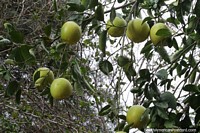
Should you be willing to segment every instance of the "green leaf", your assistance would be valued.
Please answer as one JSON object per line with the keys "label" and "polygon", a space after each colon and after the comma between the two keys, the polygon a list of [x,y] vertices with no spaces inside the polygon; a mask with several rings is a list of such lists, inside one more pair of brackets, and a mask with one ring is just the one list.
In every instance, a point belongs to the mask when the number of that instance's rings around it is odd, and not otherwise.
{"label": "green leaf", "polygon": [[[61,43],[56,44],[56,50],[60,52],[60,50],[61,52],[64,48],[65,50],[66,44],[65,42],[61,42]],[[48,50],[47,49],[47,51],[48,51]]]}
{"label": "green leaf", "polygon": [[174,128],[175,127],[175,123],[177,116],[178,115],[174,113],[170,113],[169,116],[169,118],[166,122],[165,120],[164,126],[167,128]]}
{"label": "green leaf", "polygon": [[[150,107],[151,104],[153,100],[145,100],[143,104],[143,106],[147,108]],[[150,112],[151,112],[151,111],[150,110]]]}
{"label": "green leaf", "polygon": [[153,17],[145,17],[143,20],[142,24],[146,22],[149,23],[147,22],[151,22],[152,18]]}
{"label": "green leaf", "polygon": [[130,82],[131,80],[132,82],[132,77],[135,76],[136,76],[136,72],[134,68],[133,69],[133,64],[134,63],[130,62],[129,63],[124,65],[123,68],[124,71],[126,75]]}
{"label": "green leaf", "polygon": [[[149,117],[150,109],[148,107],[142,115],[140,121],[144,121],[145,120]],[[145,124],[145,126],[146,126],[146,125]]]}
{"label": "green leaf", "polygon": [[161,102],[157,102],[153,103],[155,104],[155,106],[166,109],[167,108],[169,107],[167,102],[163,101]]}
{"label": "green leaf", "polygon": [[200,35],[198,33],[192,32],[193,33],[189,34],[189,38],[195,41],[199,41]]}
{"label": "green leaf", "polygon": [[13,81],[9,82],[9,83],[6,89],[6,96],[11,96],[15,94],[19,89],[20,86],[18,82],[16,81]]}
{"label": "green leaf", "polygon": [[[150,115],[151,116],[151,125],[152,127],[156,127],[154,125],[157,124],[157,118],[159,117],[157,115],[158,115],[157,109],[158,107],[155,106],[151,108]],[[154,124],[153,123],[154,123]],[[153,124],[153,125],[152,125]]]}
{"label": "green leaf", "polygon": [[179,58],[180,59],[181,56],[184,55],[191,50],[194,45],[192,44],[190,45],[184,45],[184,47],[179,49],[179,50],[174,53],[171,60],[172,63],[176,62]]}
{"label": "green leaf", "polygon": [[178,67],[176,66],[180,64],[176,63],[173,63],[170,68],[169,71],[170,75],[173,75],[173,71]]}
{"label": "green leaf", "polygon": [[116,10],[115,12],[116,9],[112,7],[111,9],[110,18],[110,22],[113,23],[114,18],[115,20],[116,14]]}
{"label": "green leaf", "polygon": [[154,90],[150,88],[148,82],[145,86],[145,87],[144,91],[143,89],[144,95],[148,100],[152,100],[153,98],[153,96],[155,92]]}
{"label": "green leaf", "polygon": [[195,92],[199,93],[200,91],[198,87],[199,86],[197,86],[193,84],[189,84],[185,85],[182,89],[185,91],[191,92]]}
{"label": "green leaf", "polygon": [[4,60],[4,63],[7,65],[15,65],[15,61],[11,59],[7,58],[9,59]]}
{"label": "green leaf", "polygon": [[187,29],[186,28],[187,33],[193,33],[197,25],[198,21],[198,19],[194,16],[192,16],[188,18],[188,24],[189,22]]}
{"label": "green leaf", "polygon": [[74,85],[74,89],[75,89],[78,96],[83,96],[84,92],[82,86],[79,82],[75,82]]}
{"label": "green leaf", "polygon": [[176,68],[177,74],[180,78],[181,75],[180,74],[182,70],[182,66],[179,64],[177,64]]}
{"label": "green leaf", "polygon": [[190,83],[194,83],[196,78],[197,71],[198,70],[194,69],[191,74],[189,78]]}
{"label": "green leaf", "polygon": [[197,114],[196,112],[195,120],[195,124],[198,125],[200,121],[200,112],[198,112]]}
{"label": "green leaf", "polygon": [[89,8],[93,8],[97,6],[98,4],[98,0],[90,0]]}
{"label": "green leaf", "polygon": [[197,66],[196,65],[196,60],[195,60],[193,55],[191,54],[190,53],[188,60],[189,64],[193,67]]}
{"label": "green leaf", "polygon": [[53,2],[54,11],[57,12],[58,11],[57,6],[57,1],[55,0]]}
{"label": "green leaf", "polygon": [[69,3],[79,4],[80,2],[80,0],[68,0]]}
{"label": "green leaf", "polygon": [[3,49],[4,49],[8,48],[12,46],[12,44],[10,40],[5,38],[1,38],[0,41],[0,50]]}
{"label": "green leaf", "polygon": [[149,53],[153,48],[151,44],[152,43],[147,42],[143,48],[142,49],[140,53]]}
{"label": "green leaf", "polygon": [[119,122],[118,124],[114,129],[114,131],[119,131],[123,130],[124,127],[126,123],[125,121],[121,121],[123,122]]}
{"label": "green leaf", "polygon": [[35,58],[32,54],[31,52],[30,54],[30,49],[33,47],[26,45],[21,45],[21,46],[14,49],[11,54],[11,59],[14,59],[19,65],[23,65],[27,63],[28,64],[36,63],[35,62]]}
{"label": "green leaf", "polygon": [[171,15],[171,17],[167,18],[167,20],[166,21],[171,23],[175,25],[175,27],[179,28],[178,27],[178,23],[179,25],[180,23],[177,18],[174,18],[176,17]]}
{"label": "green leaf", "polygon": [[47,37],[49,37],[51,33],[51,29],[52,27],[50,23],[49,25],[45,26],[44,29],[44,33],[45,33]]}
{"label": "green leaf", "polygon": [[185,73],[185,75],[188,68],[186,67],[182,69],[181,70],[178,74],[179,78],[180,77]]}
{"label": "green leaf", "polygon": [[148,81],[150,81],[150,73],[148,69],[141,69],[139,72],[140,77],[147,80]]}
{"label": "green leaf", "polygon": [[1,46],[6,45],[10,45],[11,43],[11,41],[7,39],[4,38],[0,40],[0,46],[3,45]]}
{"label": "green leaf", "polygon": [[159,89],[157,84],[157,80],[152,80],[152,84],[151,82],[150,84],[149,88],[150,86],[150,92],[152,96],[153,94],[153,97],[157,99],[160,94]]}
{"label": "green leaf", "polygon": [[[40,94],[41,96],[48,95],[50,94],[50,88],[47,86],[42,87],[41,91],[39,88],[38,91],[41,92]],[[44,90],[42,90],[43,88],[46,88]],[[44,82],[44,81],[43,81]],[[42,83],[41,84],[42,84]],[[42,91],[42,92],[41,92]]]}
{"label": "green leaf", "polygon": [[[182,1],[180,6],[181,6],[183,11],[187,13],[184,14],[188,15],[186,14],[191,12],[190,11],[192,2],[190,1],[185,0],[187,1]],[[197,0],[197,1],[198,1],[199,0]]]}
{"label": "green leaf", "polygon": [[82,78],[82,76],[80,68],[77,62],[75,62],[71,67],[73,77],[76,79]]}
{"label": "green leaf", "polygon": [[183,53],[183,49],[181,48],[175,52],[172,56],[171,61],[173,63],[177,61],[182,55]]}
{"label": "green leaf", "polygon": [[99,64],[99,68],[103,73],[107,75],[112,71],[113,71],[113,67],[111,63],[107,60],[103,60],[105,61],[100,61]]}
{"label": "green leaf", "polygon": [[165,110],[166,109],[161,108],[157,108],[157,110],[158,116],[159,116],[164,119],[167,120],[169,119],[168,115]]}
{"label": "green leaf", "polygon": [[[143,0],[137,0],[138,3],[143,3],[145,1]],[[135,1],[136,0],[134,0],[134,1]]]}
{"label": "green leaf", "polygon": [[173,44],[173,46],[177,51],[179,48],[178,44],[175,38],[173,38],[172,42]]}
{"label": "green leaf", "polygon": [[[177,11],[176,15],[177,19],[183,24],[184,24],[183,13],[184,15],[183,11],[184,11],[181,6],[180,4],[178,7],[177,5],[177,8],[176,13]],[[179,2],[179,1],[176,2],[178,6]]]}
{"label": "green leaf", "polygon": [[85,9],[84,5],[83,5],[79,3],[70,2],[66,4],[69,5],[69,6],[68,10],[71,11],[83,12]]}
{"label": "green leaf", "polygon": [[130,59],[126,56],[121,55],[117,58],[117,62],[120,67],[123,67],[130,62]]}
{"label": "green leaf", "polygon": [[168,29],[159,29],[156,33],[156,35],[164,37],[168,37],[171,36],[171,31]]}
{"label": "green leaf", "polygon": [[168,78],[168,74],[166,69],[162,69],[160,70],[155,74],[158,78],[162,80],[166,80]]}
{"label": "green leaf", "polygon": [[114,120],[116,116],[113,112],[112,110],[108,115],[107,117],[111,120],[113,121]]}
{"label": "green leaf", "polygon": [[49,92],[48,97],[48,99],[51,106],[52,108],[53,106],[53,100],[54,100],[51,94]]}
{"label": "green leaf", "polygon": [[103,56],[105,56],[106,52],[106,48],[107,34],[107,30],[104,30],[104,32],[103,30],[99,36],[99,49],[103,52]]}
{"label": "green leaf", "polygon": [[104,9],[102,4],[99,4],[97,7],[96,11],[95,9],[95,18],[100,21],[104,21]]}
{"label": "green leaf", "polygon": [[131,89],[130,92],[133,93],[137,93],[142,91],[141,88],[137,87],[135,87]]}
{"label": "green leaf", "polygon": [[99,115],[102,116],[109,114],[111,110],[111,106],[109,104],[105,106],[99,111]]}
{"label": "green leaf", "polygon": [[168,63],[171,63],[169,56],[165,48],[163,47],[157,47],[156,50],[156,52],[158,52],[162,59]]}
{"label": "green leaf", "polygon": [[40,76],[40,71],[38,71],[34,73],[33,78],[33,82],[35,83],[38,78],[39,80]]}
{"label": "green leaf", "polygon": [[81,0],[81,4],[86,8],[84,9],[88,9],[89,5],[91,1],[92,0]]}
{"label": "green leaf", "polygon": [[[188,111],[185,113],[184,119],[183,118],[181,118],[182,120],[180,121],[181,127],[183,129],[189,128],[192,125],[192,122],[191,122],[191,117],[189,116],[189,111]],[[188,109],[189,110],[189,109]]]}
{"label": "green leaf", "polygon": [[160,83],[160,86],[162,86],[169,82],[171,80],[168,79],[164,79],[166,80],[162,80]]}
{"label": "green leaf", "polygon": [[173,79],[164,79],[166,80],[162,80],[160,84],[160,86],[166,85],[167,83],[167,90],[169,90],[171,86],[171,81],[172,83]]}
{"label": "green leaf", "polygon": [[82,87],[86,88],[87,89],[92,93],[94,94],[95,92],[94,88],[92,87],[94,86],[90,86],[92,85],[88,83],[88,82],[83,75],[82,76],[81,70],[78,63],[75,61],[71,67],[72,73],[73,78],[77,79],[75,80],[78,81],[79,84],[83,86]]}
{"label": "green leaf", "polygon": [[10,71],[8,70],[4,67],[0,66],[0,76],[4,78],[2,79],[8,80],[6,81],[10,81],[11,77],[12,77]]}
{"label": "green leaf", "polygon": [[200,106],[200,101],[199,103],[200,95],[196,95],[196,93],[191,94],[193,95],[188,96],[186,100],[185,99],[184,103],[188,103],[191,108],[195,110],[197,110]]}
{"label": "green leaf", "polygon": [[147,43],[145,45],[142,49],[140,53],[144,53],[145,58],[150,59],[152,56],[153,50],[153,46],[151,45],[151,41],[147,41]]}
{"label": "green leaf", "polygon": [[15,100],[17,104],[20,104],[21,96],[22,89],[21,91],[21,89],[17,89],[19,90],[17,91],[15,96]]}
{"label": "green leaf", "polygon": [[172,80],[173,79],[169,80],[168,81],[167,86],[167,90],[169,90],[171,88]]}
{"label": "green leaf", "polygon": [[79,104],[81,107],[85,107],[90,105],[90,102],[85,102],[87,101],[80,100]]}
{"label": "green leaf", "polygon": [[124,115],[118,115],[119,118],[123,120],[126,120],[126,116]]}
{"label": "green leaf", "polygon": [[183,59],[180,60],[180,65],[185,66],[183,67],[188,67],[188,66],[187,62]]}
{"label": "green leaf", "polygon": [[19,31],[14,28],[13,25],[12,25],[9,23],[5,23],[4,26],[10,36],[11,40],[16,43],[23,43],[24,39],[24,35]]}
{"label": "green leaf", "polygon": [[90,92],[94,94],[95,92],[94,87],[90,84],[89,84],[87,80],[83,77],[82,81],[83,80],[82,82],[81,82],[86,89],[90,91]]}
{"label": "green leaf", "polygon": [[119,4],[120,3],[121,3],[125,0],[117,0]]}
{"label": "green leaf", "polygon": [[184,78],[188,78],[190,71],[191,70],[186,69],[186,71],[182,74],[184,74]]}
{"label": "green leaf", "polygon": [[35,53],[33,48],[30,48],[29,51],[30,55],[32,55],[35,59]]}
{"label": "green leaf", "polygon": [[170,92],[165,92],[160,95],[160,100],[164,102],[167,102],[170,108],[175,109],[176,109],[177,104],[175,96]]}
{"label": "green leaf", "polygon": [[132,128],[133,124],[131,124],[133,123],[129,124],[125,126],[123,131],[127,133],[129,133],[129,130]]}
{"label": "green leaf", "polygon": [[199,17],[200,17],[200,1],[198,0],[197,1],[194,9],[194,13]]}
{"label": "green leaf", "polygon": [[[167,120],[164,122],[164,126],[167,128],[171,128],[170,129],[172,128],[172,130],[175,126],[175,121],[171,120]],[[175,129],[174,128],[174,130],[175,130]]]}

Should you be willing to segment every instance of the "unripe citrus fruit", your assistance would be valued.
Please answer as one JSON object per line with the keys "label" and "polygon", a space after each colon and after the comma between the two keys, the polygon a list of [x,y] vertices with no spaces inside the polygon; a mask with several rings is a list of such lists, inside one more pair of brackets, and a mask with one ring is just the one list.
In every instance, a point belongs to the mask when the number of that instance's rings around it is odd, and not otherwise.
{"label": "unripe citrus fruit", "polygon": [[54,75],[53,73],[49,68],[45,67],[40,67],[42,68],[39,68],[34,72],[33,76],[33,80],[36,88],[40,91],[41,91],[49,84],[51,84],[54,79]]}
{"label": "unripe citrus fruit", "polygon": [[111,22],[110,20],[107,21],[107,25],[106,25],[108,30],[108,34],[113,37],[119,37],[123,35],[125,30],[125,26],[128,24],[126,22],[123,18],[117,17],[116,16],[112,23]]}
{"label": "unripe citrus fruit", "polygon": [[133,126],[132,127],[141,129],[146,127],[148,123],[149,119],[149,114],[148,116],[144,116],[144,118],[142,118],[144,111],[145,113],[146,108],[140,105],[134,105],[128,109],[126,117],[126,122],[127,120],[128,124],[133,124]]}
{"label": "unripe citrus fruit", "polygon": [[67,44],[71,45],[75,44],[80,40],[81,36],[81,30],[80,26],[76,23],[72,21],[67,21],[69,22],[65,22],[62,27],[61,30],[61,39],[67,43]]}
{"label": "unripe citrus fruit", "polygon": [[139,43],[144,41],[148,38],[149,34],[150,28],[147,22],[144,22],[144,24],[142,19],[135,19],[130,21],[129,21],[126,32],[126,36],[132,41],[136,43]]}
{"label": "unripe citrus fruit", "polygon": [[156,35],[157,31],[161,29],[166,29],[170,31],[168,27],[163,23],[158,23],[154,24],[151,28],[150,33],[150,38],[153,44],[155,45],[162,41],[166,38],[166,36],[162,36]]}
{"label": "unripe citrus fruit", "polygon": [[52,96],[54,99],[58,99],[59,100],[64,99],[70,96],[71,96],[73,88],[71,84],[67,79],[63,78],[59,78],[55,79],[52,83],[50,87],[50,92]]}

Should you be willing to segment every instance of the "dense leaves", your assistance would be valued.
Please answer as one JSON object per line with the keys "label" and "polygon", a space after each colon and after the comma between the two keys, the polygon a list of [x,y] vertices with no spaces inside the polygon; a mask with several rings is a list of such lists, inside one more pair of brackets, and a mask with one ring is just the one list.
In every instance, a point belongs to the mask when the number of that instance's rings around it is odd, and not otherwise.
{"label": "dense leaves", "polygon": [[[150,115],[150,120],[148,124],[148,128],[164,129],[195,129],[195,132],[199,132],[200,128],[199,124],[200,120],[200,50],[200,22],[199,18],[200,10],[200,1],[175,0],[174,2],[162,0],[86,0],[50,1],[46,0],[42,1],[37,0],[33,1],[28,0],[21,2],[9,0],[2,0],[0,6],[1,10],[0,29],[0,94],[1,98],[0,105],[0,132],[86,132],[90,133],[95,132],[112,132],[117,131],[136,132],[140,129],[133,129],[126,121],[126,112],[129,107],[136,104],[144,105],[147,109],[144,115]],[[171,30],[159,29],[156,35],[168,38],[160,42],[163,45],[153,45],[150,37],[142,43],[137,43],[131,42],[125,35],[115,38],[107,35],[106,23],[109,18],[112,23],[116,16],[122,17],[128,22],[133,19],[139,18],[148,23],[151,28],[154,23],[165,23]],[[50,83],[45,87],[44,91],[40,92],[34,87],[34,82],[39,76],[37,72],[33,78],[32,76],[34,71],[40,67],[47,67],[52,70],[56,78],[65,78],[69,80],[73,87],[73,93],[70,98],[59,101],[53,99],[49,91]],[[60,39],[60,29],[63,23],[69,20],[75,22],[82,27],[82,36],[77,44],[70,46]]]}

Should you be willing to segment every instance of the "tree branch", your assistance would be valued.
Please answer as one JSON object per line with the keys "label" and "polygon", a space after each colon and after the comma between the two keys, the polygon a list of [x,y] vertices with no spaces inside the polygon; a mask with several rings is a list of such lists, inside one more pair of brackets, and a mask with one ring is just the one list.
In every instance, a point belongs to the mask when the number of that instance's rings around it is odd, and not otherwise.
{"label": "tree branch", "polygon": [[[136,3],[135,1],[128,3],[121,6],[115,8],[115,10],[117,10],[128,6]],[[83,21],[83,22],[93,20],[91,19],[95,18],[95,14],[92,15],[92,16],[84,20]],[[108,10],[103,13],[106,14],[110,12],[111,12],[112,9]]]}

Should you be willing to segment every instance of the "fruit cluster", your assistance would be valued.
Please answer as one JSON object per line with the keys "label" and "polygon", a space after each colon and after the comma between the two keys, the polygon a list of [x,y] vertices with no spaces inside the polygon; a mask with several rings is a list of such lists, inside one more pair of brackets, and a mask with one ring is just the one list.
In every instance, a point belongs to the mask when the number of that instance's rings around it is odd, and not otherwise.
{"label": "fruit cluster", "polygon": [[157,32],[162,29],[167,30],[170,32],[170,29],[163,23],[158,23],[154,24],[150,29],[150,27],[148,23],[143,21],[142,19],[138,19],[130,20],[127,25],[126,21],[122,18],[118,17],[114,17],[116,18],[111,22],[112,21],[108,20],[107,23],[108,34],[113,37],[119,37],[124,35],[126,29],[126,36],[132,41],[136,43],[139,43],[145,41],[148,37],[150,34],[150,38],[153,44],[156,45],[166,39],[166,36],[163,36],[157,35]]}
{"label": "fruit cluster", "polygon": [[[111,22],[109,19],[107,22],[106,27],[108,31],[108,34],[113,37],[119,37],[124,35],[125,32],[126,34],[126,36],[132,41],[136,43],[139,43],[145,41],[149,36],[150,34],[150,38],[153,44],[156,45],[166,39],[166,36],[161,36],[156,33],[161,29],[168,30],[170,34],[171,33],[169,28],[163,23],[157,23],[155,24],[150,28],[149,24],[145,21],[145,22],[141,19],[137,18],[129,21],[127,25],[127,23],[124,19],[119,17],[115,17],[115,19]],[[80,39],[81,37],[81,31],[82,33],[80,26],[76,23],[72,21],[68,21],[64,23],[61,29],[61,39],[65,42],[70,45],[76,44]],[[126,33],[125,31],[126,29]]]}
{"label": "fruit cluster", "polygon": [[52,71],[49,68],[45,67],[41,67],[36,70],[33,75],[33,79],[35,86],[40,92],[44,91],[45,88],[49,85],[50,85],[50,90],[51,96],[55,99],[61,100],[66,98],[70,96],[71,96],[73,88],[71,84],[67,79],[63,78],[58,78],[54,79],[54,75]]}
{"label": "fruit cluster", "polygon": [[[130,20],[127,25],[127,23],[124,19],[119,17],[115,17],[115,18],[112,22],[109,20],[107,21],[106,26],[108,34],[113,37],[118,37],[126,35],[132,42],[139,43],[145,41],[150,35],[150,38],[151,42],[155,45],[160,45],[159,43],[166,39],[168,37],[158,35],[157,32],[162,29],[167,30],[171,33],[169,28],[163,23],[157,23],[155,24],[150,28],[149,24],[145,21],[141,19],[136,18],[138,19]],[[72,90],[73,88],[71,84],[68,80],[64,78],[60,78],[54,79],[54,74],[49,68],[43,67],[36,70],[33,75],[33,80],[35,84],[35,89],[36,87],[39,91],[43,91],[44,88],[49,84],[50,84],[50,92],[53,98],[56,99],[64,99],[68,97],[72,94]],[[150,119],[148,114],[144,116],[146,108],[140,105],[133,105],[127,112],[126,119],[127,123],[133,127],[136,128],[141,129],[146,127]],[[80,26],[76,23],[72,21],[66,21],[68,22],[64,23],[61,29],[61,39],[69,45],[73,45],[75,44],[80,40],[81,36],[81,31],[82,33]],[[123,131],[119,131],[118,133],[124,133]]]}

